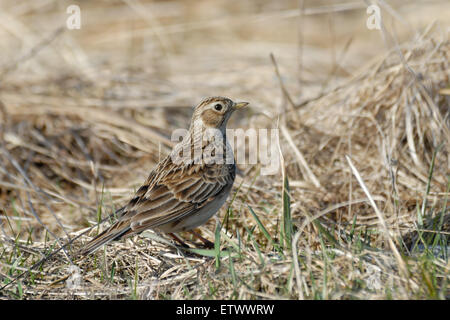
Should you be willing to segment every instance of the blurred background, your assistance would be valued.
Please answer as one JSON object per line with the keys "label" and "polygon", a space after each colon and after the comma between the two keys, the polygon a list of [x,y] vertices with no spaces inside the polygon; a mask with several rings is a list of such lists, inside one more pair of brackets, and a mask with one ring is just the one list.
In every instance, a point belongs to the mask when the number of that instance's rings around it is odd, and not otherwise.
{"label": "blurred background", "polygon": [[[49,85],[54,84],[68,91],[83,88],[86,96],[117,100],[133,106],[191,104],[203,97],[217,94],[251,100],[263,109],[269,107],[267,102],[277,99],[277,82],[269,56],[274,53],[289,91],[297,98],[308,98],[354,74],[378,55],[394,47],[395,41],[401,42],[414,37],[416,33],[435,21],[439,21],[442,31],[448,28],[450,19],[450,2],[445,0],[423,1],[378,1],[382,19],[392,38],[387,38],[378,30],[369,30],[367,26],[369,1],[256,0],[250,1],[229,0],[201,1],[56,1],[46,0],[26,1],[2,0],[0,4],[0,34],[1,44],[0,71],[2,78],[0,90],[4,91],[11,85],[40,95],[51,89]],[[81,28],[72,30],[65,28],[70,15],[66,10],[72,4],[80,6]]]}

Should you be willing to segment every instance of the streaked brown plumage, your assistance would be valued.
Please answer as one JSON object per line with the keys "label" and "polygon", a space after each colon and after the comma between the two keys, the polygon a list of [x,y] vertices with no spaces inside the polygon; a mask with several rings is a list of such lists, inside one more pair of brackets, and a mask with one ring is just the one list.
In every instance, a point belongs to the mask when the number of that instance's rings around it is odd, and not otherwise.
{"label": "streaked brown plumage", "polygon": [[[89,254],[108,242],[137,234],[147,229],[152,229],[168,233],[190,230],[204,223],[219,210],[229,195],[235,176],[235,166],[232,152],[227,146],[225,131],[227,122],[234,110],[244,107],[249,103],[236,103],[225,97],[212,97],[204,100],[195,107],[187,137],[172,150],[171,154],[164,159],[154,168],[145,182],[138,190],[128,204],[117,212],[118,221],[90,241],[79,253],[84,254]],[[208,159],[215,156],[217,150],[222,150],[224,156],[231,151],[231,163],[209,163]],[[209,129],[216,129],[219,134],[212,139],[207,139],[205,132]],[[191,151],[191,157],[181,159],[180,154],[187,150]],[[209,148],[215,150],[213,153],[208,153]],[[194,150],[198,146],[201,151]]]}

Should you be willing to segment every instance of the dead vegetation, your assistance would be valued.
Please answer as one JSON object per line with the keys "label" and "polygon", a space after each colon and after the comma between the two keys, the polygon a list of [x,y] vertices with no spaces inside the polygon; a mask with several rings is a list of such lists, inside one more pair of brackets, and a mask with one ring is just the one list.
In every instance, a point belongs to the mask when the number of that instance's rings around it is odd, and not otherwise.
{"label": "dead vegetation", "polygon": [[[450,41],[442,20],[414,26],[414,32],[393,32],[386,18],[384,32],[365,30],[365,6],[350,3],[337,5],[305,3],[303,15],[296,14],[298,2],[274,5],[269,1],[231,5],[224,1],[187,6],[184,2],[155,2],[121,1],[108,5],[81,4],[83,29],[74,32],[61,27],[67,5],[37,1],[28,7],[5,1],[0,35],[8,45],[0,63],[0,286],[4,286],[62,245],[95,226],[67,247],[0,292],[0,298],[53,299],[375,299],[444,299],[449,297],[448,239],[449,235],[449,133]],[[110,245],[93,256],[73,261],[71,254],[100,229],[95,224],[126,202],[151,169],[172,148],[171,131],[188,125],[192,105],[204,97],[219,94],[252,102],[247,115],[233,121],[232,126],[246,128],[278,128],[283,164],[278,175],[262,176],[259,165],[243,165],[228,207],[221,210],[220,217],[200,229],[204,236],[219,243],[223,252],[216,250],[184,251],[152,232]],[[426,5],[419,1],[406,5],[395,4],[393,21],[405,26],[415,17],[410,8],[443,13],[441,1]],[[344,20],[361,24],[354,34]],[[220,233],[216,227],[219,220],[224,225]],[[373,33],[379,36],[373,46]],[[306,27],[298,33],[294,27]]]}

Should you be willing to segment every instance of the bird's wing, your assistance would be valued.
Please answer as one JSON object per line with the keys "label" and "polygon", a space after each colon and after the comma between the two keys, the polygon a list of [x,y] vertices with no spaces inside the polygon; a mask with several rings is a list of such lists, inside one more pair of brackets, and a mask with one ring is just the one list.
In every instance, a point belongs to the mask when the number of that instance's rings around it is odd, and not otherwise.
{"label": "bird's wing", "polygon": [[136,194],[123,209],[117,222],[96,237],[82,250],[83,254],[92,252],[102,245],[113,240],[139,233],[146,229],[153,228],[175,221],[195,212],[218,196],[226,186],[233,183],[235,176],[234,165],[214,165],[189,163],[181,165],[173,163],[169,155],[153,170],[143,186],[137,190]]}
{"label": "bird's wing", "polygon": [[145,185],[138,190],[135,198],[130,201],[129,213],[123,215],[124,220],[129,217],[131,229],[136,233],[140,232],[148,228],[152,228],[181,219],[183,217],[195,212],[199,209],[215,199],[216,196],[222,193],[223,189],[234,181],[234,167],[229,165],[220,165],[196,164],[192,163],[185,165],[177,165],[172,162],[169,156],[164,162],[163,170],[150,177]]}

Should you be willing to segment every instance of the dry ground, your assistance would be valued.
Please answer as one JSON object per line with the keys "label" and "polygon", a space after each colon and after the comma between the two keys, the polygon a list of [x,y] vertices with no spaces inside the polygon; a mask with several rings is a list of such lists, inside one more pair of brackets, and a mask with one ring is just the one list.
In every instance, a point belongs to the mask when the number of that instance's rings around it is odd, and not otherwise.
{"label": "dry ground", "polygon": [[[369,30],[366,26],[368,2],[360,1],[52,1],[44,0],[20,2],[4,0],[0,7],[0,264],[0,299],[373,299],[445,299],[450,297],[448,247],[450,216],[447,202],[449,193],[450,7],[449,1],[380,1],[383,30]],[[261,175],[261,165],[240,165],[233,195],[215,219],[198,230],[217,245],[213,250],[181,250],[165,237],[149,232],[135,238],[111,244],[88,258],[72,258],[72,253],[110,222],[97,226],[96,222],[126,202],[160,158],[171,150],[171,131],[188,126],[193,105],[206,96],[220,95],[252,103],[246,112],[231,119],[231,128],[278,128],[282,165],[277,175]],[[81,7],[81,30],[66,29],[67,7],[74,2]],[[87,230],[63,251],[42,259]]]}

